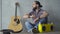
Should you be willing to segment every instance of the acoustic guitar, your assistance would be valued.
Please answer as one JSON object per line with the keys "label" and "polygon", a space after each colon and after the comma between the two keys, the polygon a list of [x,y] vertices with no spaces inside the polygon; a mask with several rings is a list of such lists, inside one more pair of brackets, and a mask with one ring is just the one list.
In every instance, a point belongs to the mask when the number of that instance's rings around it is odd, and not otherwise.
{"label": "acoustic guitar", "polygon": [[8,29],[12,30],[14,32],[18,32],[22,31],[22,27],[23,29],[22,24],[20,20],[21,17],[19,16],[17,16],[17,6],[19,5],[18,1],[16,4],[15,2],[15,7],[16,5],[15,10],[15,16],[12,16],[11,18],[11,22],[8,27]]}

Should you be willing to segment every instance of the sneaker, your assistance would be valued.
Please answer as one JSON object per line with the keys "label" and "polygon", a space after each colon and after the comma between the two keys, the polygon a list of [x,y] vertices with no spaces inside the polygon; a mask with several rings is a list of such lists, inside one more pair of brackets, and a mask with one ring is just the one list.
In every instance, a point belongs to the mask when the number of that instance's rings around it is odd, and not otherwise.
{"label": "sneaker", "polygon": [[34,33],[38,33],[38,29],[37,28],[33,28],[32,31]]}

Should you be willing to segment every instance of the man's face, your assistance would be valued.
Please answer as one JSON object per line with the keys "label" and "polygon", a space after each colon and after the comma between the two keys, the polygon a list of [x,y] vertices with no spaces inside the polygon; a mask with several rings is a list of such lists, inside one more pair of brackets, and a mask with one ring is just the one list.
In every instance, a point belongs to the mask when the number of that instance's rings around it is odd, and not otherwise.
{"label": "man's face", "polygon": [[33,8],[37,8],[37,5],[34,1],[32,5]]}

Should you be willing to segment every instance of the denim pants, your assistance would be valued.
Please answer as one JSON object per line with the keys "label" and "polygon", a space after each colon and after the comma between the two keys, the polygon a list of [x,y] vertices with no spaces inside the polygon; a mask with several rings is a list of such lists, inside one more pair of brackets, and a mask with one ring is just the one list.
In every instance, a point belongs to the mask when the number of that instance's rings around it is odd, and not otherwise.
{"label": "denim pants", "polygon": [[39,23],[47,23],[47,19],[43,18],[39,20],[39,21],[34,24],[30,23],[32,22],[27,21],[26,20],[25,25],[29,33],[32,29],[33,28],[35,28],[33,27],[37,28]]}

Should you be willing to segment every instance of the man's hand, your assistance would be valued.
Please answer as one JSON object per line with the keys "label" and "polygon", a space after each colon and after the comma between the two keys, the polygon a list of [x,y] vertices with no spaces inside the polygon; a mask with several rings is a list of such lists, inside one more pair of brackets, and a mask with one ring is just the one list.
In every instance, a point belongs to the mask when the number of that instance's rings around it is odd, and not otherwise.
{"label": "man's hand", "polygon": [[34,21],[34,23],[38,21],[39,19],[40,18],[36,18]]}
{"label": "man's hand", "polygon": [[29,17],[34,18],[35,18],[35,15],[32,15]]}

